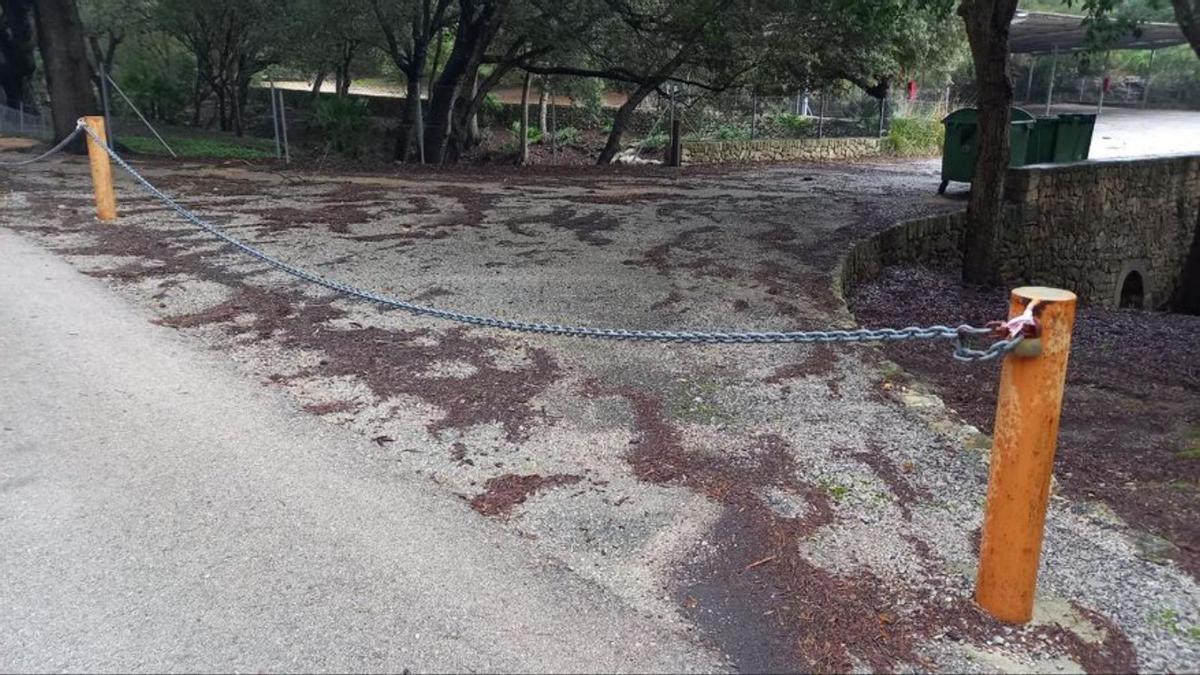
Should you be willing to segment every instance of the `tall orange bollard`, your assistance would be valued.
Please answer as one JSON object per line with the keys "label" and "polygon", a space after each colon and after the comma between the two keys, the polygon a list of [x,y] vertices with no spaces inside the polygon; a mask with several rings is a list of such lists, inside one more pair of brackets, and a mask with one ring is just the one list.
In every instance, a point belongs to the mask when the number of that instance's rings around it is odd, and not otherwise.
{"label": "tall orange bollard", "polygon": [[87,145],[98,219],[102,221],[110,221],[116,218],[116,202],[112,178],[110,159],[105,149],[100,143],[106,143],[107,139],[106,129],[103,116],[86,116],[83,120],[88,127],[100,140],[99,144],[91,135],[87,135]]}
{"label": "tall orange bollard", "polygon": [[982,534],[976,601],[991,614],[1004,622],[1021,623],[1031,620],[1062,403],[1077,297],[1069,291],[1039,287],[1023,287],[1011,292],[1010,317],[1020,316],[1031,302],[1035,302],[1033,313],[1040,326],[1040,351],[1031,344],[1024,344],[1004,358],[1000,381],[986,510]]}

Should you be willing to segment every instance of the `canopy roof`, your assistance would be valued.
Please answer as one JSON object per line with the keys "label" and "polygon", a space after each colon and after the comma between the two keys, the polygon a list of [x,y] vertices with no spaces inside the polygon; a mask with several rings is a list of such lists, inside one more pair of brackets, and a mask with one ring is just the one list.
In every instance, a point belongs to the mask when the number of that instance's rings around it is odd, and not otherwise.
{"label": "canopy roof", "polygon": [[[1010,40],[1010,52],[1016,54],[1049,54],[1054,52],[1065,53],[1082,51],[1088,48],[1087,29],[1083,22],[1084,17],[1053,13],[1018,11],[1011,25]],[[1186,39],[1178,25],[1173,23],[1148,23],[1140,24],[1140,35],[1126,34],[1116,40],[1109,49],[1156,49],[1185,43]]]}

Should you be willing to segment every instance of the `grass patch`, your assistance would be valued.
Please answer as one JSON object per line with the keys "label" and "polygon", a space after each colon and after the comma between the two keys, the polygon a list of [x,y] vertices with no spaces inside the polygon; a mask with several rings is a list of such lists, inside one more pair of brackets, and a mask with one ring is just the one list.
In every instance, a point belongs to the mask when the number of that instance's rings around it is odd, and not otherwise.
{"label": "grass patch", "polygon": [[909,157],[940,155],[944,141],[944,127],[939,120],[921,117],[897,117],[892,119],[887,138],[887,144],[891,152],[897,155]]}
{"label": "grass patch", "polygon": [[[167,137],[166,141],[179,156],[185,158],[232,159],[269,159],[275,156],[274,140],[249,138],[239,139],[180,137]],[[169,156],[170,154],[154,136],[123,136],[117,140],[132,151],[139,154]]]}

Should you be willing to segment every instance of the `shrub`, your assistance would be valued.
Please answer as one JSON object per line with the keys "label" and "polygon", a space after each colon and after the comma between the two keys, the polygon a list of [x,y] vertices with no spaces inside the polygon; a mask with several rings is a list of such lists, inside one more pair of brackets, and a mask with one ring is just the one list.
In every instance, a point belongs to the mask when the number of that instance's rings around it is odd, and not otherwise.
{"label": "shrub", "polygon": [[650,151],[657,150],[664,148],[668,145],[670,138],[668,134],[664,132],[659,132],[644,137],[635,144],[642,150],[646,150]]}
{"label": "shrub", "polygon": [[748,140],[752,137],[749,128],[734,125],[722,124],[717,129],[714,137],[718,140]]}
{"label": "shrub", "polygon": [[[536,125],[531,123],[527,129],[527,137],[530,144],[537,144],[541,143],[543,139],[543,135],[541,131]],[[511,124],[510,129],[514,138],[519,141],[520,137],[520,121],[518,120]]]}
{"label": "shrub", "polygon": [[556,131],[553,135],[554,140],[557,145],[562,147],[575,145],[579,142],[581,134],[579,130],[572,126],[566,126]]}
{"label": "shrub", "polygon": [[786,112],[781,112],[775,116],[774,121],[784,137],[791,138],[800,138],[810,136],[816,123],[813,118]]}
{"label": "shrub", "polygon": [[887,141],[892,153],[903,156],[927,156],[940,154],[944,139],[944,127],[939,120],[925,117],[896,117],[891,120]]}
{"label": "shrub", "polygon": [[350,157],[358,157],[364,145],[364,134],[368,119],[368,107],[365,100],[346,97],[321,97],[316,100],[314,107],[314,123],[323,134],[326,152],[332,151]]}

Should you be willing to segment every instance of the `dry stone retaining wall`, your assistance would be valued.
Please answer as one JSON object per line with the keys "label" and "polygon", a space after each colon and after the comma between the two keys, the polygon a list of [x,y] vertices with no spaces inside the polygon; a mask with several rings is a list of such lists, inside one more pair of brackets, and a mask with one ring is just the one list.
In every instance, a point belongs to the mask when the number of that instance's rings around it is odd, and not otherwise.
{"label": "dry stone retaining wall", "polygon": [[[1085,303],[1117,306],[1126,276],[1135,271],[1143,277],[1145,307],[1158,307],[1170,301],[1180,286],[1200,220],[1200,156],[1174,156],[1117,160],[1090,161],[1063,165],[1039,165],[1010,169],[1006,190],[1007,208],[1005,222],[998,236],[998,256],[1001,278],[1008,284],[1035,284],[1062,287],[1075,291]],[[959,212],[905,222],[855,245],[843,261],[835,281],[839,291],[847,292],[857,283],[875,277],[884,266],[903,263],[960,265],[965,215]]]}
{"label": "dry stone retaining wall", "polygon": [[769,139],[761,140],[684,142],[682,149],[682,160],[684,164],[733,162],[801,161],[820,160],[842,160],[881,155],[883,151],[883,142],[877,138],[850,137],[846,138],[802,139]]}

